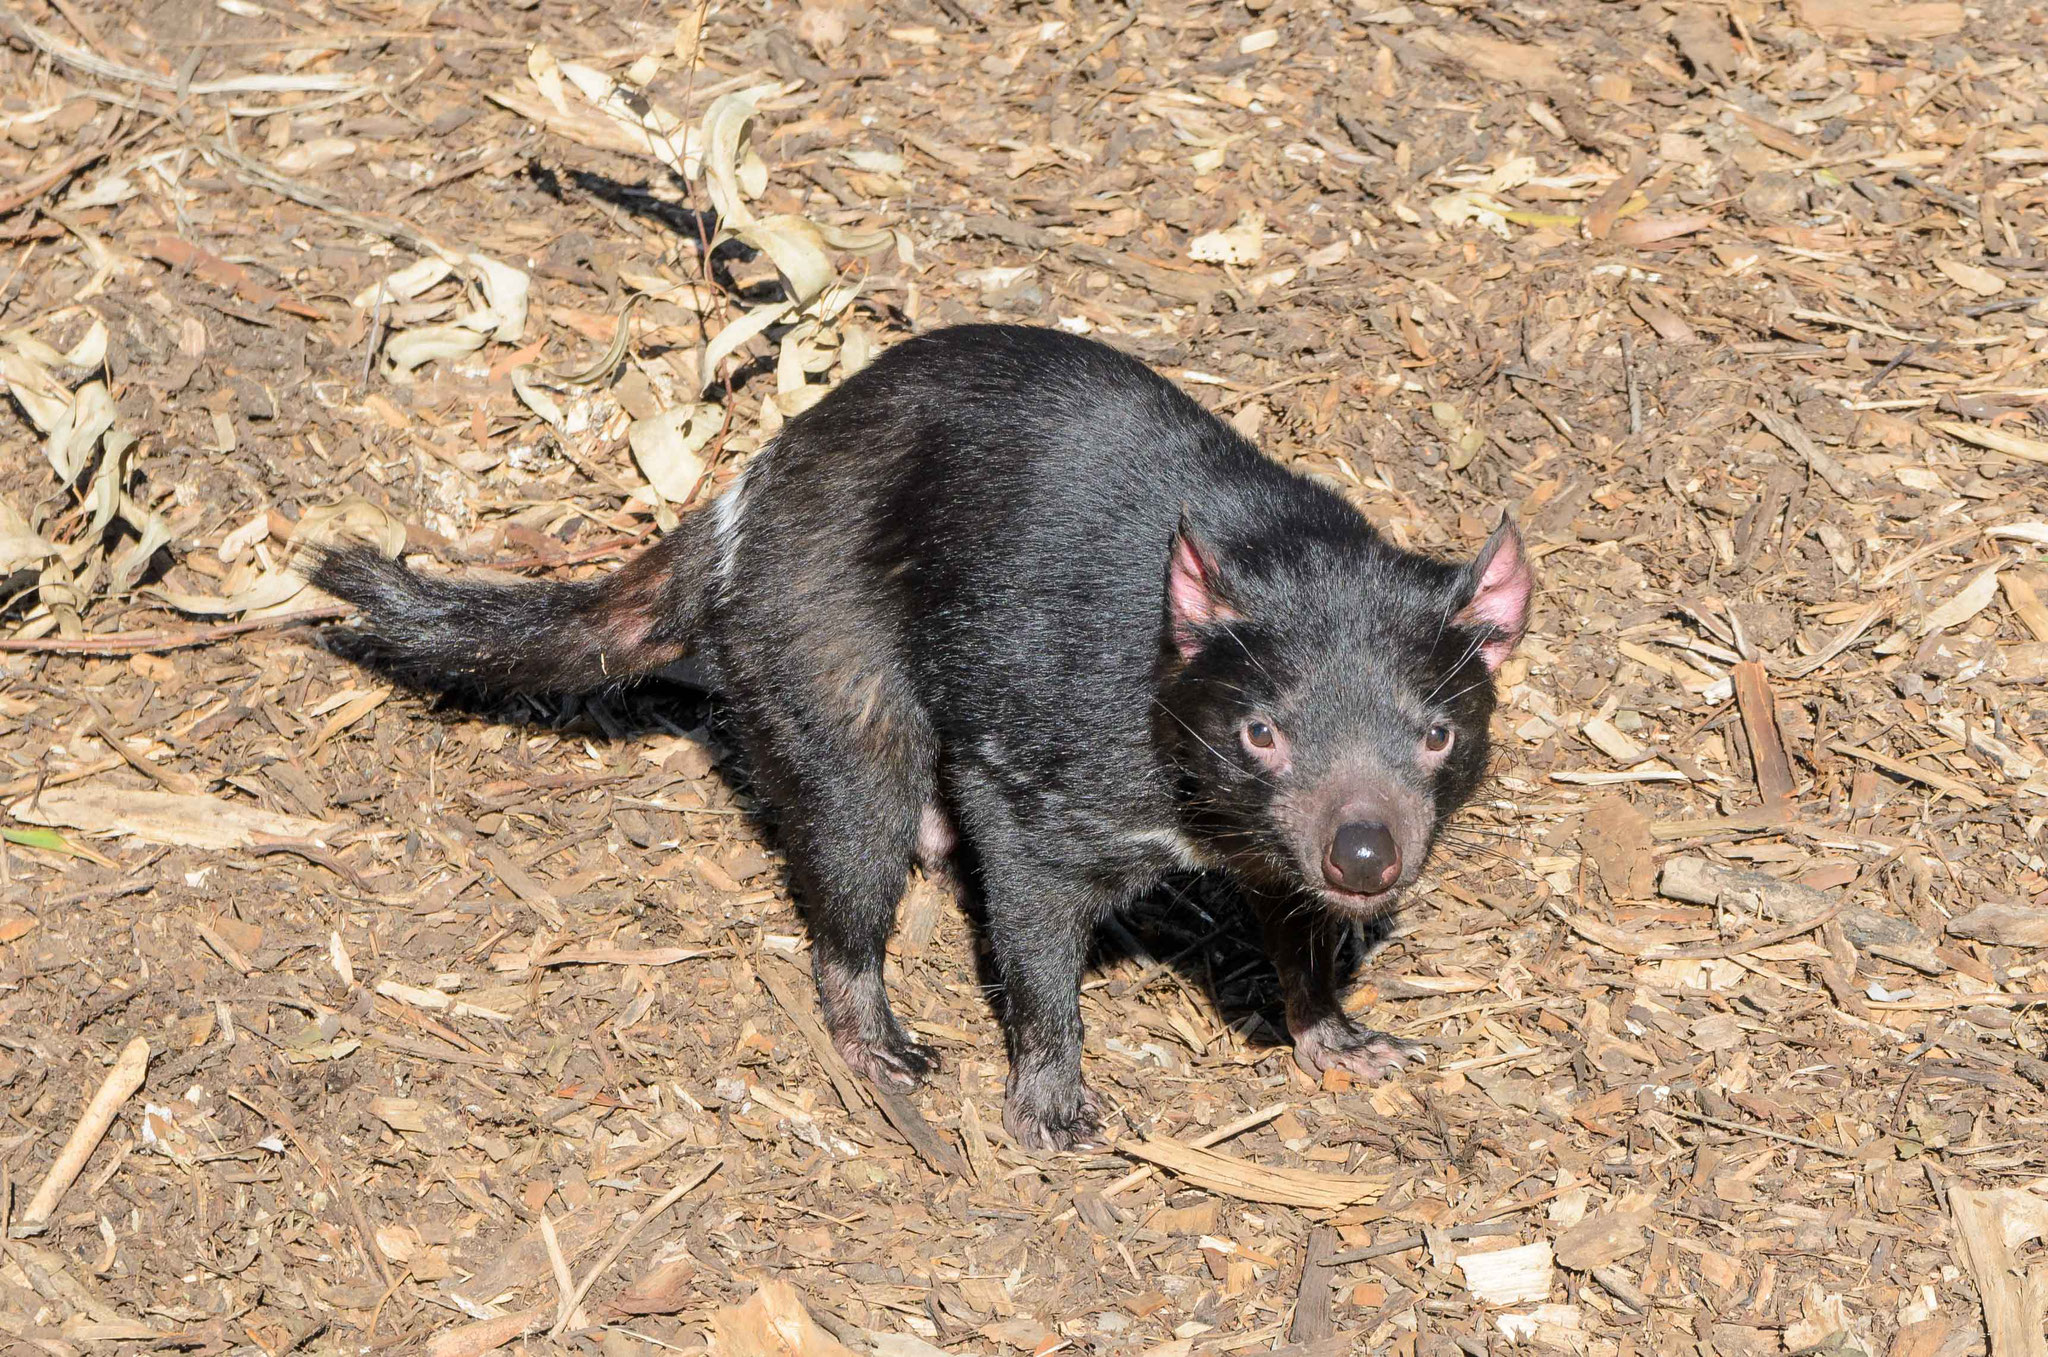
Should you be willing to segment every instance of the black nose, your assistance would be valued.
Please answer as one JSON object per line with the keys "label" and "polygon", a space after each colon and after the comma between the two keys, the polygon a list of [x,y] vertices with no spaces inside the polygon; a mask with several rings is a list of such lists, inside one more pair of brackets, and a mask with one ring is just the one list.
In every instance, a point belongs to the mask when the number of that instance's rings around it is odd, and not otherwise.
{"label": "black nose", "polygon": [[1352,822],[1341,825],[1336,831],[1329,847],[1324,867],[1326,876],[1334,887],[1357,894],[1374,895],[1391,889],[1400,874],[1400,852],[1393,835],[1385,825],[1372,822]]}

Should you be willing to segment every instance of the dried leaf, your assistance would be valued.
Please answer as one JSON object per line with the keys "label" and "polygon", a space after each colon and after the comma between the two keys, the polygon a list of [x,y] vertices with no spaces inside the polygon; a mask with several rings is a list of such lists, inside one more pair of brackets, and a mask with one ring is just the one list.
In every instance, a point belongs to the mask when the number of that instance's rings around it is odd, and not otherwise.
{"label": "dried leaf", "polygon": [[716,380],[718,365],[752,339],[762,334],[772,326],[786,320],[796,309],[790,302],[777,302],[756,309],[723,327],[706,348],[699,362],[699,386],[708,387]]}
{"label": "dried leaf", "polygon": [[418,260],[359,293],[350,301],[353,307],[367,310],[413,300],[451,275],[455,266],[449,261],[435,255]]}
{"label": "dried leaf", "polygon": [[460,323],[417,328],[393,335],[384,345],[384,359],[387,372],[394,377],[404,376],[429,362],[459,357],[482,348],[489,336],[478,329]]}
{"label": "dried leaf", "polygon": [[286,546],[293,549],[310,544],[327,545],[353,539],[373,543],[388,557],[397,557],[405,547],[406,535],[403,524],[380,507],[357,495],[350,495],[332,504],[308,509],[291,529]]}
{"label": "dried leaf", "polygon": [[702,168],[708,193],[720,222],[730,230],[752,224],[756,220],[745,200],[765,190],[766,168],[750,144],[749,132],[761,102],[784,92],[784,85],[768,84],[720,96],[707,107],[702,122]]}
{"label": "dried leaf", "polygon": [[486,309],[473,315],[466,323],[481,329],[487,317],[492,324],[490,337],[502,343],[516,343],[523,334],[528,313],[530,278],[525,272],[480,254],[470,253],[464,261],[475,270],[486,301]]}
{"label": "dried leaf", "polygon": [[91,833],[128,835],[153,843],[208,849],[248,848],[263,837],[308,840],[338,831],[341,823],[270,813],[247,803],[208,796],[96,786],[66,786],[22,798],[8,808],[15,819],[31,824],[68,827]]}
{"label": "dried leaf", "polygon": [[725,412],[717,405],[695,404],[674,407],[646,419],[634,421],[628,431],[628,442],[635,460],[651,486],[668,502],[682,505],[694,495],[707,469],[698,452],[719,432]]}
{"label": "dried leaf", "polygon": [[307,587],[305,581],[290,570],[276,569],[261,574],[245,588],[230,596],[216,597],[195,594],[159,585],[149,586],[140,592],[159,597],[180,611],[200,616],[219,616],[274,607],[295,597]]}
{"label": "dried leaf", "polygon": [[853,1357],[852,1353],[813,1320],[793,1287],[778,1279],[762,1281],[759,1289],[743,1305],[723,1307],[711,1317],[711,1357]]}
{"label": "dried leaf", "polygon": [[1991,567],[1981,572],[1955,595],[1926,614],[1919,626],[1919,634],[1926,635],[1948,631],[1968,621],[1990,604],[1997,594],[1999,586],[1997,568]]}
{"label": "dried leaf", "polygon": [[10,574],[25,567],[35,566],[60,555],[58,547],[38,534],[11,504],[0,499],[0,575]]}
{"label": "dried leaf", "polygon": [[1943,257],[1933,259],[1934,266],[1958,285],[1980,296],[1992,296],[2003,290],[2006,283],[1998,275],[1980,267]]}
{"label": "dried leaf", "polygon": [[720,239],[736,239],[761,251],[776,267],[792,301],[801,306],[819,295],[834,279],[836,271],[824,252],[822,236],[818,228],[804,218],[789,214],[777,214],[720,233]]}
{"label": "dried leaf", "polygon": [[564,428],[565,417],[560,407],[546,391],[534,384],[530,367],[523,364],[511,370],[510,379],[515,394],[534,414],[559,431]]}
{"label": "dried leaf", "polygon": [[1519,43],[1492,37],[1425,27],[1409,35],[1409,41],[1456,62],[1482,81],[1510,84],[1539,90],[1562,89],[1573,83],[1552,49],[1538,44]]}

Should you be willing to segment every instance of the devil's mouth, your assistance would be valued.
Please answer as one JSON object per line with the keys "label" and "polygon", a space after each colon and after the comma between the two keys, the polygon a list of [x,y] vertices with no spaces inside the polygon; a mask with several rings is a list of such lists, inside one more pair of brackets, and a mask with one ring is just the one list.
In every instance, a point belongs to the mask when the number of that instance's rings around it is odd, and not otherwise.
{"label": "devil's mouth", "polygon": [[1361,918],[1377,917],[1390,913],[1400,902],[1411,883],[1398,880],[1395,885],[1382,892],[1372,893],[1353,892],[1325,884],[1315,887],[1314,892],[1335,912]]}

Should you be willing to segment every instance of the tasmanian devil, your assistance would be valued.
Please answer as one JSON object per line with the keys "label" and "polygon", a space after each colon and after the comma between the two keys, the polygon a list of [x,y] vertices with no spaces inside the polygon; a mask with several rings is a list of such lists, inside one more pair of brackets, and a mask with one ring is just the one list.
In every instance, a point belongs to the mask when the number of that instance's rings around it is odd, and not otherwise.
{"label": "tasmanian devil", "polygon": [[1028,326],[962,326],[904,341],[786,426],[720,499],[618,571],[594,582],[506,584],[422,576],[364,546],[328,551],[311,577],[368,619],[355,650],[413,684],[527,692],[599,689],[694,655],[730,703],[761,794],[773,809],[806,914],[826,1023],[844,1059],[873,1079],[916,1082],[936,1061],[894,1016],[882,984],[885,947],[912,861],[960,856],[980,894],[1011,1065],[1004,1122],[1022,1144],[1058,1149],[1086,1141],[1099,1126],[1098,1101],[1082,1082],[1079,989],[1092,931],[1174,869],[1226,870],[1248,895],[1279,973],[1297,1060],[1313,1072],[1337,1065],[1372,1079],[1398,1069],[1413,1049],[1353,1022],[1339,1003],[1338,951],[1356,922],[1389,911],[1414,881],[1443,824],[1483,780],[1496,672],[1526,627],[1533,579],[1519,536],[1506,517],[1472,561],[1444,563],[1392,546],[1336,494],[1278,465],[1142,363],[1096,342]]}

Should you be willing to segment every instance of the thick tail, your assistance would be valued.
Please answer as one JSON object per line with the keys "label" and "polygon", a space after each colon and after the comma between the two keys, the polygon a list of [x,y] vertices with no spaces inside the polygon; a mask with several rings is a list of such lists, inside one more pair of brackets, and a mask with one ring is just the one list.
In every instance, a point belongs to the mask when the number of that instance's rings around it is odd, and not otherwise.
{"label": "thick tail", "polygon": [[579,693],[614,686],[682,658],[690,651],[708,603],[715,552],[711,514],[693,514],[655,545],[607,577],[591,581],[508,583],[419,574],[366,544],[318,549],[308,573],[309,582],[360,609],[366,625],[349,637],[349,654],[411,686],[432,689],[462,688],[491,693]]}

